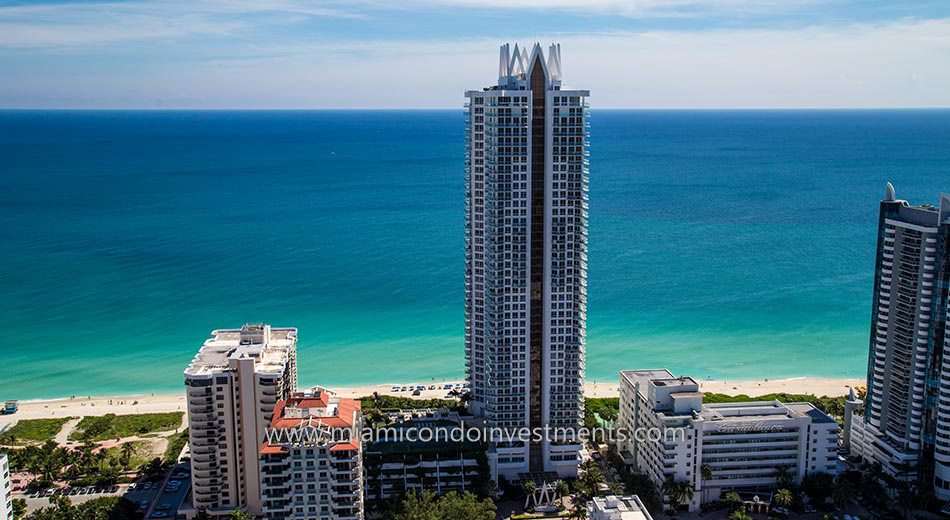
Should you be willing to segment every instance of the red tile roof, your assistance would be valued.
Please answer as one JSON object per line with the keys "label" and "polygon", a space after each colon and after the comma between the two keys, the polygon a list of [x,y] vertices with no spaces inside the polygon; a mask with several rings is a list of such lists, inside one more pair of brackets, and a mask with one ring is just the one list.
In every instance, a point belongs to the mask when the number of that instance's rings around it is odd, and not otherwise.
{"label": "red tile roof", "polygon": [[[316,409],[329,407],[330,401],[330,395],[326,392],[321,392],[315,396],[306,396],[297,395],[285,400],[280,400],[276,403],[270,426],[271,429],[292,429],[310,421],[309,416],[300,418],[288,418],[284,416],[286,408],[290,407],[295,408]],[[355,413],[361,409],[361,403],[356,399],[339,398],[336,415],[330,416],[313,416],[315,425],[317,421],[326,427],[333,428],[350,428],[354,425]],[[260,449],[260,454],[274,454],[287,452],[286,448],[280,445],[272,446],[265,440]],[[331,447],[331,451],[355,450],[359,447],[349,443],[342,443]]]}

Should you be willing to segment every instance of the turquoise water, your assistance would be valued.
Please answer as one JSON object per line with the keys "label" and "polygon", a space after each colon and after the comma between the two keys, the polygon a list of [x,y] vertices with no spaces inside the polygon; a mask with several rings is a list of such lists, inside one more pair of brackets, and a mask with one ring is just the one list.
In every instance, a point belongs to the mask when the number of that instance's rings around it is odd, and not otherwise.
{"label": "turquoise water", "polygon": [[[336,386],[462,377],[463,307],[463,113],[455,111],[210,112],[0,112],[0,349],[3,355],[0,399],[179,390],[181,373],[210,330],[256,321],[300,328],[299,364],[302,383]],[[613,380],[618,369],[664,367],[699,377],[744,378],[807,376],[861,376],[865,373],[877,205],[888,179],[913,203],[936,203],[940,190],[950,191],[950,111],[595,111],[592,116],[588,360],[588,380]]]}

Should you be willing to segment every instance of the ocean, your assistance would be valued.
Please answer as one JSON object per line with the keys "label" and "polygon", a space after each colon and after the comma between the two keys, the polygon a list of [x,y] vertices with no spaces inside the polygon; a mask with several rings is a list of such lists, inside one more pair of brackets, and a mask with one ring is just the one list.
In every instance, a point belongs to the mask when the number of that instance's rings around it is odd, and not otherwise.
{"label": "ocean", "polygon": [[[371,383],[407,383],[463,377],[463,181],[464,115],[460,110],[422,111],[0,111],[0,352],[3,356],[0,399],[166,392],[182,389],[182,372],[210,331],[256,321],[299,328],[298,360],[301,383],[334,387]],[[877,210],[887,180],[911,203],[937,203],[940,190],[950,191],[950,110],[828,111],[594,111],[591,118],[590,229],[587,380],[617,381],[617,370],[664,367],[699,378],[752,379],[804,376],[863,377],[866,370]]]}

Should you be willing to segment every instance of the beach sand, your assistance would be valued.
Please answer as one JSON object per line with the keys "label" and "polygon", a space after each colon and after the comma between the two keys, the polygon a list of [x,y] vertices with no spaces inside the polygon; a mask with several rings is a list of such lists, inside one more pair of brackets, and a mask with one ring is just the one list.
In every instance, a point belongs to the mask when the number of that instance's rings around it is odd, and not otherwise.
{"label": "beach sand", "polygon": [[[743,394],[753,397],[772,393],[811,394],[818,396],[836,396],[847,395],[849,387],[864,387],[867,383],[862,379],[847,379],[800,377],[796,378],[746,381],[698,380],[701,391],[720,394],[735,395]],[[590,381],[585,384],[585,397],[617,397],[619,393],[619,383],[611,383]]]}
{"label": "beach sand", "polygon": [[[21,401],[18,413],[0,417],[0,430],[22,419],[98,416],[110,413],[119,415],[177,411],[185,411],[184,394],[144,394],[112,397],[78,397],[61,399]],[[865,386],[865,380],[802,377],[796,378],[750,381],[733,381],[701,380],[700,384],[703,391],[733,395],[742,394],[753,396],[779,392],[833,396],[846,395],[849,386],[861,387]],[[342,397],[355,398],[374,394],[413,397],[410,392],[396,392],[392,391],[393,383],[355,387],[330,389]],[[585,385],[585,396],[590,397],[618,397],[620,385],[616,382],[588,381]],[[426,384],[427,389],[417,399],[445,398],[448,391],[443,388],[448,382]],[[436,384],[436,390],[427,390],[431,384]]]}

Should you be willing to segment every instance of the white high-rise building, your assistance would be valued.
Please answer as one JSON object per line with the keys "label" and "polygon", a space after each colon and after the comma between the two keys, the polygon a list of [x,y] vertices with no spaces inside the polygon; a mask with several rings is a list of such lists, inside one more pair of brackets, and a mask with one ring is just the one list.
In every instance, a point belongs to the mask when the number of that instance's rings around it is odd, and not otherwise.
{"label": "white high-rise building", "polygon": [[[688,505],[690,511],[698,511],[701,505],[718,499],[729,489],[752,494],[770,490],[785,478],[798,484],[809,473],[837,474],[838,425],[833,419],[809,403],[785,403],[773,401],[704,404],[699,384],[691,377],[676,377],[666,369],[621,371],[620,408],[617,428],[626,435],[617,442],[618,452],[625,462],[650,478],[659,489],[667,479],[690,483],[695,493]],[[707,478],[703,477],[703,466],[711,471]]]}
{"label": "white high-rise building", "polygon": [[885,472],[896,478],[914,481],[922,488],[932,487],[939,500],[950,500],[950,358],[946,351],[950,343],[950,195],[940,195],[940,208],[932,205],[912,206],[907,201],[897,199],[894,188],[889,182],[880,206],[866,398],[863,417],[850,417],[849,446],[853,454],[880,464]]}
{"label": "white high-rise building", "polygon": [[[465,93],[468,100],[466,183],[466,362],[474,412],[484,416],[489,426],[513,430],[524,428],[576,428],[582,424],[582,389],[584,366],[587,274],[588,90],[562,90],[560,46],[552,44],[546,57],[538,43],[531,49],[501,46],[497,85]],[[556,472],[562,476],[576,475],[580,444],[571,440],[499,444],[494,447],[498,472],[509,479],[527,471]]]}
{"label": "white high-rise building", "polygon": [[8,457],[6,454],[0,453],[0,520],[13,520],[14,516],[13,512],[12,497],[11,475]]}
{"label": "white high-rise building", "polygon": [[214,515],[226,515],[238,508],[258,517],[263,514],[261,479],[258,462],[259,450],[265,439],[265,428],[270,424],[277,400],[289,398],[297,383],[296,352],[297,328],[272,328],[268,325],[254,324],[237,329],[215,330],[199,351],[185,372],[185,376],[194,509]]}

